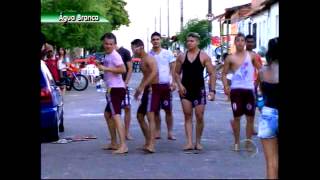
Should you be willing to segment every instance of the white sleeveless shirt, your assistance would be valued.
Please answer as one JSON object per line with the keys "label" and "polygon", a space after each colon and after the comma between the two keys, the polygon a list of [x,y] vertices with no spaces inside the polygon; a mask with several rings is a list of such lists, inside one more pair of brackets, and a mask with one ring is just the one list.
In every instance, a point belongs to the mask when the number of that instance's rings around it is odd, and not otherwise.
{"label": "white sleeveless shirt", "polygon": [[248,51],[245,58],[245,59],[243,63],[234,73],[231,80],[231,89],[254,89],[254,76],[253,78],[254,68],[255,68],[252,63],[251,57]]}

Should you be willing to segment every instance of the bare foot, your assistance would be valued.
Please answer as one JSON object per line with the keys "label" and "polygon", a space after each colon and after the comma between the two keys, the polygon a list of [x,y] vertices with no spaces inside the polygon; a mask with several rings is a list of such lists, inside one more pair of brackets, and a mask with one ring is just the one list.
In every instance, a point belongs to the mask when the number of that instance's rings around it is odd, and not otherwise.
{"label": "bare foot", "polygon": [[116,150],[120,147],[119,146],[118,144],[107,144],[109,145],[104,145],[102,149],[107,150]]}
{"label": "bare foot", "polygon": [[161,135],[160,132],[156,132],[155,135],[155,139],[161,139]]}
{"label": "bare foot", "polygon": [[252,146],[248,141],[245,145],[246,150],[250,152],[254,151],[253,150],[253,147]]}
{"label": "bare foot", "polygon": [[145,146],[144,151],[150,153],[154,153],[155,152],[155,148],[152,146]]}
{"label": "bare foot", "polygon": [[176,140],[176,137],[175,136],[171,134],[172,135],[168,135],[168,140]]}
{"label": "bare foot", "polygon": [[233,151],[240,151],[239,144],[234,144]]}
{"label": "bare foot", "polygon": [[145,150],[148,145],[146,144],[141,147],[136,148],[139,150]]}
{"label": "bare foot", "polygon": [[186,151],[193,150],[193,145],[192,144],[188,144],[184,146],[183,150]]}
{"label": "bare foot", "polygon": [[128,147],[126,146],[124,146],[122,147],[117,150],[112,152],[114,154],[121,154],[128,153]]}
{"label": "bare foot", "polygon": [[127,135],[126,136],[126,140],[133,140],[134,138],[129,134]]}
{"label": "bare foot", "polygon": [[204,147],[200,144],[197,144],[194,149],[197,150],[202,150],[203,148]]}

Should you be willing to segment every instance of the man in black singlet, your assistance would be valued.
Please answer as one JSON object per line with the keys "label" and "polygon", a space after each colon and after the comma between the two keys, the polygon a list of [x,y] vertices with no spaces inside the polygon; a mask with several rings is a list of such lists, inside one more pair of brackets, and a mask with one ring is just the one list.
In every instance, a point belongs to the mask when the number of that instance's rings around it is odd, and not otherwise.
{"label": "man in black singlet", "polygon": [[[186,150],[193,150],[191,149],[201,150],[202,146],[200,143],[203,130],[204,126],[203,118],[206,101],[206,94],[203,73],[204,68],[206,68],[210,76],[209,83],[209,95],[214,101],[215,93],[215,82],[216,80],[215,75],[215,71],[210,58],[205,52],[201,51],[198,47],[200,39],[200,35],[197,33],[189,33],[187,36],[187,52],[179,55],[176,61],[175,76],[176,81],[178,85],[179,91],[180,96],[185,118],[185,125],[187,142],[183,149]],[[193,108],[195,108],[196,122],[196,141],[195,146],[193,146],[192,137],[192,120]],[[180,75],[182,72],[182,80]]]}

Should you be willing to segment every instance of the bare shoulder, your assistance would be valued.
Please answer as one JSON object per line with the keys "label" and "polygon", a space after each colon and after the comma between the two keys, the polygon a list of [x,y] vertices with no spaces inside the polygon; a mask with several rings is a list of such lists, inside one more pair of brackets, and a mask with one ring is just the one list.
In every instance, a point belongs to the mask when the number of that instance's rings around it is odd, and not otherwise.
{"label": "bare shoulder", "polygon": [[249,55],[250,55],[251,59],[255,59],[257,55],[257,53],[256,53],[252,51],[253,52],[248,51]]}
{"label": "bare shoulder", "polygon": [[228,62],[226,63],[232,62],[232,59],[236,58],[234,56],[234,54],[231,54],[227,55],[227,56],[224,62]]}
{"label": "bare shoulder", "polygon": [[181,64],[184,60],[184,58],[186,54],[184,51],[184,53],[180,53],[177,58],[177,61],[181,62]]}
{"label": "bare shoulder", "polygon": [[200,59],[207,60],[205,59],[210,59],[210,58],[206,52],[202,51],[200,53]]}
{"label": "bare shoulder", "polygon": [[155,63],[156,60],[155,59],[153,56],[148,55],[146,58],[146,60],[147,64],[151,65],[151,64]]}

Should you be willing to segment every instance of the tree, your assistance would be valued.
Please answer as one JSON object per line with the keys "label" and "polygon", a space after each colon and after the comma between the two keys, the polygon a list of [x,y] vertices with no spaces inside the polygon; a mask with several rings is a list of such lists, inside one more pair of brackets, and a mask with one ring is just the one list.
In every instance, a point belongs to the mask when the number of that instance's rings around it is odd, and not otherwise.
{"label": "tree", "polygon": [[186,41],[188,33],[193,32],[197,32],[200,36],[200,41],[199,48],[202,49],[206,48],[211,42],[211,36],[209,32],[211,32],[211,26],[209,29],[209,24],[207,20],[203,20],[193,19],[189,21],[188,21],[186,25],[184,26],[182,30],[177,36],[178,42],[182,44],[184,46],[186,46]]}
{"label": "tree", "polygon": [[98,49],[101,44],[100,42],[100,38],[104,33],[109,32],[117,29],[122,25],[129,25],[130,21],[129,20],[128,14],[124,7],[127,3],[122,0],[55,0],[41,0],[41,9],[42,13],[49,13],[72,12],[93,12],[97,13],[101,16],[105,17],[109,22],[105,23],[85,24],[86,23],[78,24],[73,24],[69,23],[63,24],[42,24],[41,30],[45,35],[47,39],[55,44],[55,45],[67,48],[78,47],[83,47],[89,49]]}

